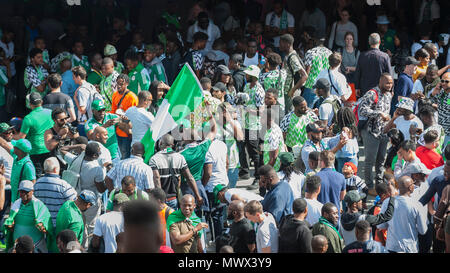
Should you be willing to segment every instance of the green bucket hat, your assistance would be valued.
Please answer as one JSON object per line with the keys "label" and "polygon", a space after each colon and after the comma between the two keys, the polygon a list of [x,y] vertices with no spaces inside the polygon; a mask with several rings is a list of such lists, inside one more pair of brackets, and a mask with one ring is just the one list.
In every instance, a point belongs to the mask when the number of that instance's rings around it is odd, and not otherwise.
{"label": "green bucket hat", "polygon": [[294,155],[292,153],[288,152],[283,152],[279,153],[278,157],[283,165],[288,165],[294,162],[295,160]]}

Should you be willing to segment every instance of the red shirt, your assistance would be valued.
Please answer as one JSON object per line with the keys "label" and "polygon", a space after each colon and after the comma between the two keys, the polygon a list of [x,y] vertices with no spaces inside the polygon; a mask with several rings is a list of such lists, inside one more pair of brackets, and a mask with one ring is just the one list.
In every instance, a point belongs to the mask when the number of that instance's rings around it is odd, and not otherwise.
{"label": "red shirt", "polygon": [[429,149],[424,146],[419,146],[416,150],[416,155],[427,168],[431,170],[435,168],[443,165],[444,163],[442,156],[433,150]]}

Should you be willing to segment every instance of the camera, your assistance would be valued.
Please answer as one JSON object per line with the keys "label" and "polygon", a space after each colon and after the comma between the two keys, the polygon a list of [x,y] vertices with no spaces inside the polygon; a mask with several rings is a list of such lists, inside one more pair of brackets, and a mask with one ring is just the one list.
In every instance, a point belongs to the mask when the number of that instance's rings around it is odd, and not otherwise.
{"label": "camera", "polygon": [[74,134],[78,133],[78,131],[77,127],[76,127],[69,123],[66,124],[62,127],[65,128],[67,127],[68,128],[70,133],[73,135],[76,135]]}

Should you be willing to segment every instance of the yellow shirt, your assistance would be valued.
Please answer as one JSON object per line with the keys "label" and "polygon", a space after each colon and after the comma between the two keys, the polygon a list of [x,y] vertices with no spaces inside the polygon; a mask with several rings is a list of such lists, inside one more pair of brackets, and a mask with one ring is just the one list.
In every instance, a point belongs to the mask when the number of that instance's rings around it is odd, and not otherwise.
{"label": "yellow shirt", "polygon": [[425,75],[428,65],[423,66],[419,65],[418,64],[416,71],[412,77],[413,78],[413,82],[415,82],[423,72],[424,76]]}

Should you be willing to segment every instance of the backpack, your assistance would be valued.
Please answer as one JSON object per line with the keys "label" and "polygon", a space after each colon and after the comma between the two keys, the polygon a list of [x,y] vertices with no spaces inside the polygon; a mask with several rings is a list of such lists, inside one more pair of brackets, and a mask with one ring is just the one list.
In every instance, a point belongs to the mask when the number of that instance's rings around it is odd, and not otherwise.
{"label": "backpack", "polygon": [[296,53],[289,55],[289,56],[286,62],[287,66],[288,66],[289,70],[293,76],[294,82],[293,80],[293,84],[294,84],[300,80],[300,76],[299,73],[294,73],[294,71],[290,63],[290,59],[294,56],[296,56],[298,59],[301,65],[302,69],[305,69],[305,66],[302,60],[296,51],[294,52]]}
{"label": "backpack", "polygon": [[[357,128],[361,127],[358,125],[360,120],[359,117],[359,106],[362,98],[360,98],[357,102],[353,110],[353,112],[355,115],[356,121],[356,125],[359,127]],[[374,93],[375,91],[375,101],[374,99],[375,106],[378,102],[378,98],[379,100],[378,93],[375,89],[372,89],[367,92],[373,91]],[[367,120],[366,121],[367,123]]]}
{"label": "backpack", "polygon": [[334,98],[334,99],[329,97],[323,101],[321,105],[326,104],[328,104],[327,103],[332,105],[333,114],[334,114],[332,119],[332,123],[336,123],[337,117],[337,113],[342,106],[341,101],[338,99]]}
{"label": "backpack", "polygon": [[232,235],[228,233],[224,233],[216,238],[215,242],[216,248],[216,253],[219,253],[222,247],[227,245],[232,246],[233,241],[233,237]]}

